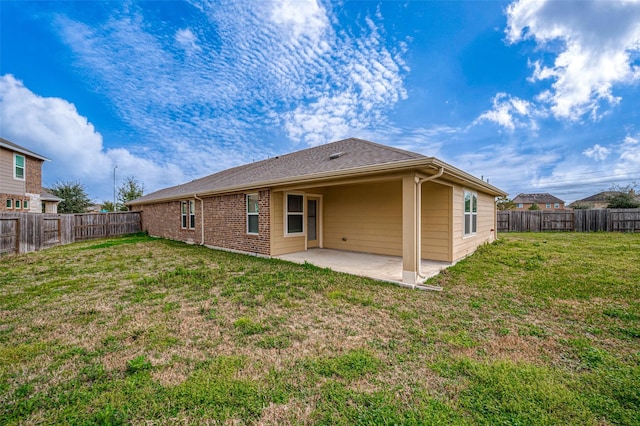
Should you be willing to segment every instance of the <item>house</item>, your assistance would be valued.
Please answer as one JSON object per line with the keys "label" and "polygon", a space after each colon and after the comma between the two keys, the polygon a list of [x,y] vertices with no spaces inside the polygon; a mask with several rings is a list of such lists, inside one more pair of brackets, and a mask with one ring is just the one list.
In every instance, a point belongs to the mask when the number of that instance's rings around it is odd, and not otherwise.
{"label": "house", "polygon": [[455,262],[474,252],[478,246],[496,239],[496,210],[495,197],[507,195],[503,191],[487,183],[435,158],[359,139],[350,138],[225,170],[187,183],[153,192],[127,203],[131,209],[141,211],[143,227],[151,235],[201,244],[215,248],[267,256],[275,256],[317,248],[325,248],[402,257],[402,281],[413,284],[419,281],[421,259]]}
{"label": "house", "polygon": [[61,199],[42,189],[42,164],[49,159],[7,140],[0,137],[0,201],[0,212],[38,213],[42,212],[51,213],[57,213],[57,206]]}
{"label": "house", "polygon": [[[610,203],[612,197],[622,194],[620,191],[604,191],[582,199],[574,201],[570,207],[579,208],[603,209],[607,208]],[[640,195],[636,195],[633,191],[632,194],[637,201],[640,201]]]}
{"label": "house", "polygon": [[548,193],[525,194],[521,193],[515,197],[512,201],[516,206],[515,210],[529,210],[534,204],[537,205],[540,210],[565,210],[565,202],[562,200]]}
{"label": "house", "polygon": [[95,203],[90,205],[89,205],[86,210],[87,213],[99,213],[103,211],[101,203]]}

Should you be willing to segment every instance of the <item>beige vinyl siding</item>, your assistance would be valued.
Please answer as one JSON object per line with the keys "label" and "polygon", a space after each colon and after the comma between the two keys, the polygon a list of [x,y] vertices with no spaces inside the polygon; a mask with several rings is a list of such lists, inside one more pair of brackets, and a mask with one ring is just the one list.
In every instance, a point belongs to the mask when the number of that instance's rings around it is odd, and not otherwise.
{"label": "beige vinyl siding", "polygon": [[325,248],[402,256],[402,195],[401,181],[391,181],[331,187],[325,189],[323,200],[323,238]]}
{"label": "beige vinyl siding", "polygon": [[270,216],[271,226],[271,247],[270,254],[273,256],[305,250],[305,236],[296,236],[284,237],[284,192],[274,192],[271,193],[271,212]]}
{"label": "beige vinyl siding", "polygon": [[24,195],[26,191],[26,163],[25,166],[25,180],[14,179],[14,159],[12,150],[0,149],[0,193]]}
{"label": "beige vinyl siding", "polygon": [[484,243],[494,241],[496,236],[496,208],[495,197],[487,194],[478,193],[478,207],[479,211],[478,222],[478,233],[482,238]]}
{"label": "beige vinyl siding", "polygon": [[464,237],[463,232],[463,224],[464,216],[463,205],[464,189],[456,185],[453,192],[453,245],[453,261],[459,260],[474,252],[477,248],[483,244],[491,242],[495,239],[495,197],[478,192],[478,211],[477,215],[478,219],[477,232],[475,235]]}
{"label": "beige vinyl siding", "polygon": [[451,205],[452,191],[452,187],[431,182],[425,182],[422,186],[422,258],[425,259],[443,261],[452,261],[452,247],[451,243],[452,221],[452,209]]}

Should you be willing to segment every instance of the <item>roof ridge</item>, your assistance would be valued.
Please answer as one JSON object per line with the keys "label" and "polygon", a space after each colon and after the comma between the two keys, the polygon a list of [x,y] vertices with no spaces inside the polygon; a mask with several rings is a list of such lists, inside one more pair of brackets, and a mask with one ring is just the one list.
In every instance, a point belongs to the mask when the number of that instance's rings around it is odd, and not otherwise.
{"label": "roof ridge", "polygon": [[[288,153],[269,158],[270,159],[261,160],[259,161],[266,161],[275,158],[279,158],[296,154],[296,155],[304,152],[313,150],[317,149],[321,147],[326,147],[330,145],[335,145],[340,143],[344,143],[348,141],[355,141],[371,145],[379,148],[388,150],[407,155],[422,157],[427,157],[422,154],[402,149],[395,147],[374,142],[364,139],[353,137],[343,139],[324,143],[310,147]],[[246,163],[249,164],[254,164],[252,163]]]}
{"label": "roof ridge", "polygon": [[155,191],[140,198],[146,200],[164,197],[176,197],[201,192],[206,192],[216,189],[233,188],[240,184],[260,185],[284,179],[296,179],[321,173],[342,173],[348,170],[360,170],[364,167],[369,167],[387,165],[410,161],[425,161],[430,158],[421,154],[357,138],[351,137],[256,161],[229,168],[177,185]]}
{"label": "roof ridge", "polygon": [[[392,146],[382,144],[364,139],[352,137],[342,140],[355,140],[369,144],[375,146],[389,150],[404,154],[421,157],[426,157],[425,155],[415,152],[399,148]],[[335,142],[340,142],[339,140]]]}

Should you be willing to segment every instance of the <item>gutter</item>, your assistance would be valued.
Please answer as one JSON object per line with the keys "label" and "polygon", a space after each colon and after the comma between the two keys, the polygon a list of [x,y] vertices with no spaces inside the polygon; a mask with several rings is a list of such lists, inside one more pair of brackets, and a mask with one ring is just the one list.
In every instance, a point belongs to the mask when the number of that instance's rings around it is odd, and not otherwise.
{"label": "gutter", "polygon": [[422,243],[421,228],[421,207],[422,193],[421,189],[424,182],[430,181],[438,178],[443,175],[445,170],[444,166],[440,166],[440,170],[435,174],[425,178],[420,178],[416,177],[417,190],[416,199],[416,222],[417,228],[416,249],[417,268],[416,275],[421,278],[426,280],[426,276],[422,274],[421,267],[421,247]]}
{"label": "gutter", "polygon": [[204,233],[204,203],[203,199],[199,198],[195,192],[193,195],[194,199],[199,200],[201,205],[201,244],[199,244],[204,246],[205,242]]}

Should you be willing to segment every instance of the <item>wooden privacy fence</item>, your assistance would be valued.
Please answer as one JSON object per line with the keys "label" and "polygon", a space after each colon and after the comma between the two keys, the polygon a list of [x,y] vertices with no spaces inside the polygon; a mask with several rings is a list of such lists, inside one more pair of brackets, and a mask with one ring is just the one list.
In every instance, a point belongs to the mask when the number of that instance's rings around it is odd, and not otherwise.
{"label": "wooden privacy fence", "polygon": [[121,212],[117,213],[83,214],[74,215],[74,235],[75,241],[79,241],[135,233],[141,231],[141,219],[140,212]]}
{"label": "wooden privacy fence", "polygon": [[72,242],[141,232],[141,219],[140,212],[119,212],[117,213],[76,214],[44,214],[22,213],[0,213],[0,256],[8,254],[23,253],[44,249],[58,245],[68,244]]}
{"label": "wooden privacy fence", "polygon": [[498,232],[527,232],[560,231],[593,232],[601,231],[608,232],[640,232],[640,209],[590,209],[588,210],[544,211],[499,211],[497,215],[497,222]]}

